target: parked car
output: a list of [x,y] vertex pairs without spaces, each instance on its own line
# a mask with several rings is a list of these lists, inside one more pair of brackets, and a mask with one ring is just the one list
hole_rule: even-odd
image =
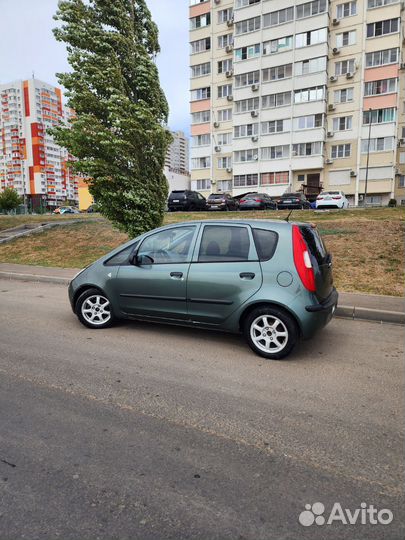
[[323,192],[317,197],[316,204],[316,209],[331,209],[335,208],[339,209],[348,208],[349,206],[349,202],[345,195],[342,191],[326,191],[328,192]]
[[86,212],[89,213],[94,213],[99,211],[97,205],[94,203],[92,204],[87,208]]
[[309,201],[306,198],[303,193],[298,192],[296,193],[284,193],[281,197],[277,202],[278,208],[279,210],[286,209],[292,210],[293,209],[309,209],[311,205]]
[[207,209],[210,210],[235,211],[239,209],[239,202],[232,197],[231,195],[227,194],[211,194],[207,200]]
[[79,214],[80,212],[77,208],[69,206],[65,206],[67,207],[61,207],[57,208],[52,212],[55,214],[63,215],[64,214]]
[[170,193],[168,201],[168,211],[187,211],[206,210],[207,206],[207,202],[205,198],[199,192],[187,190],[175,190]]
[[83,325],[93,329],[106,328],[119,319],[137,319],[222,330],[234,333],[242,332],[254,352],[268,359],[281,359],[289,354],[300,338],[308,339],[331,320],[337,304],[338,295],[333,285],[331,256],[325,247],[315,225],[272,220],[211,220],[181,223],[153,230],[127,242],[80,272],[69,284],[69,297],[72,309]]
[[240,206],[240,210],[264,210],[269,209],[273,210],[277,209],[277,203],[268,195],[264,193],[250,193],[243,197],[239,202]]

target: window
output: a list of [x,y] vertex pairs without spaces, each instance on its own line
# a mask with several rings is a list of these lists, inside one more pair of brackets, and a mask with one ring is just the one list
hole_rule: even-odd
[[210,114],[210,110],[205,110],[207,111],[203,111],[192,113],[192,124],[206,123],[210,122],[211,115]]
[[365,96],[379,95],[382,94],[392,93],[397,91],[397,79],[394,78],[390,79],[386,79],[375,81],[365,83]]
[[191,42],[190,44],[191,48],[191,54],[194,54],[208,50],[210,50],[211,46],[210,37],[203,39]]
[[190,0],[190,4],[191,6],[196,5],[200,3],[203,3],[207,1],[208,0]]
[[398,187],[400,188],[404,188],[405,186],[405,175],[400,175],[398,182]]
[[317,0],[301,4],[296,7],[296,15],[297,19],[303,18],[316,15],[327,11],[328,4],[326,0]]
[[223,181],[219,181],[218,184],[218,190],[224,192],[230,192],[232,189],[232,180],[227,180]]
[[238,113],[248,112],[259,109],[259,97],[254,97],[256,98],[251,98],[243,100],[237,101],[235,103],[235,112]]
[[287,132],[291,130],[291,119],[282,119],[280,120],[276,120],[264,122],[261,123],[261,134],[265,135],[277,133]]
[[399,59],[399,48],[394,48],[390,49],[366,53],[366,68],[370,67],[374,67],[383,65],[397,63]]
[[367,38],[377,37],[380,36],[392,33],[395,33],[399,31],[399,18],[390,19],[367,24]]
[[255,149],[249,149],[245,150],[242,150],[234,152],[234,162],[237,163],[248,162],[257,161],[258,157],[257,150]]
[[318,87],[308,88],[294,91],[294,103],[300,103],[314,101],[318,101],[324,99],[325,91],[323,85]]
[[231,8],[227,8],[229,9],[220,10],[218,13],[218,24],[220,24],[228,22],[228,21],[232,20],[233,16],[233,9]]
[[[381,152],[393,150],[394,137],[381,137],[379,138],[374,138],[370,139],[370,153]],[[361,152],[366,155],[368,151],[368,139],[363,139],[361,142]]]
[[261,176],[261,184],[262,186],[269,185],[284,184],[288,184],[289,182],[289,173],[288,171],[284,171],[282,172],[278,172],[262,173]]
[[276,67],[264,69],[262,72],[263,76],[263,82],[267,82],[272,81],[288,78],[292,76],[292,64],[285,64],[287,65],[276,66]]
[[258,135],[259,129],[259,124],[257,123],[253,123],[249,124],[236,126],[234,126],[234,138],[238,138],[249,137],[253,136]]
[[222,146],[231,144],[232,138],[232,134],[231,132],[227,132],[225,133],[218,133],[217,138],[217,143]]
[[261,52],[261,46],[259,42],[258,44],[257,44],[236,49],[235,52],[235,61],[240,61],[260,56]]
[[250,72],[238,75],[235,76],[235,87],[238,88],[248,86],[259,83],[260,81],[260,71],[258,70],[256,71]]
[[127,264],[129,264],[128,260],[130,256],[134,251],[139,244],[139,241],[134,243],[124,249],[117,254],[112,257],[107,261],[105,262],[105,266],[117,266]]
[[313,142],[311,143],[301,143],[293,145],[293,155],[298,156],[303,156],[320,155],[322,152],[322,142]]
[[211,139],[210,134],[205,134],[201,135],[197,135],[192,137],[192,145],[193,147],[206,146],[210,145],[211,141]]
[[191,77],[194,78],[210,74],[211,72],[211,63],[209,62],[205,62],[207,63],[200,64],[193,66],[191,66]]
[[232,165],[232,160],[230,156],[225,156],[227,157],[222,157],[218,158],[217,163],[217,168],[220,169],[226,169],[231,167]]
[[333,120],[333,131],[340,131],[351,130],[352,128],[352,116],[343,116],[345,117],[341,117],[335,118]]
[[323,57],[314,58],[300,62],[295,63],[295,75],[304,75],[317,72],[326,71],[327,63],[327,57],[323,56]]
[[245,175],[235,175],[234,178],[234,187],[244,187],[257,186],[258,184],[258,174],[249,174]]
[[390,122],[395,122],[396,118],[396,108],[386,108],[384,109],[380,109],[369,111],[363,111],[363,124],[366,125],[371,124],[369,123],[376,124]]
[[206,191],[211,189],[211,180],[209,179],[199,179],[201,180],[196,180],[191,182],[191,184],[192,190],[197,191]]
[[352,2],[348,2],[341,4],[337,5],[337,18],[340,19],[351,16],[353,16],[357,14],[357,2],[355,1],[350,1]]
[[355,69],[355,59],[350,59],[348,60],[341,61],[335,63],[335,76],[343,75],[349,73],[354,73]]
[[280,146],[265,147],[261,148],[261,158],[264,160],[268,160],[288,158],[290,153],[290,145],[278,145]]
[[211,21],[211,15],[209,11],[208,13],[194,17],[190,19],[190,29],[192,30],[210,25]]
[[349,87],[351,88],[347,88],[339,90],[334,91],[334,103],[345,103],[353,101],[354,87]]
[[367,4],[368,9],[371,9],[387,5],[397,3],[400,1],[398,0],[368,0],[368,6]]
[[236,0],[236,8],[239,8],[248,6],[253,5],[260,2],[262,0]]
[[138,256],[147,256],[152,259],[151,264],[171,264],[185,262],[190,260],[191,248],[196,226],[186,226],[168,229],[158,232],[147,237],[142,243],[138,252]]
[[194,90],[191,91],[191,101],[197,101],[201,100],[210,99],[211,95],[211,91],[210,87],[204,87],[206,88],[201,88]]
[[285,92],[263,96],[262,97],[262,109],[269,109],[284,106],[291,105],[291,91]]
[[240,262],[249,260],[250,242],[248,230],[246,227],[228,226],[206,225],[203,232],[199,253],[198,262]]
[[191,161],[191,167],[193,170],[198,169],[205,169],[210,168],[211,164],[211,159],[208,155],[207,157],[193,158]]
[[336,35],[336,46],[339,48],[346,47],[344,46],[352,45],[356,43],[356,30],[351,30],[353,31],[347,31]]
[[252,18],[238,22],[235,25],[235,34],[237,35],[241,35],[243,34],[252,32],[260,29],[260,16],[259,16]]
[[302,116],[295,119],[295,124],[294,128],[297,130],[311,129],[321,127],[323,126],[323,114],[317,114],[313,115]]
[[294,20],[294,7],[289,7],[284,9],[283,9],[270,13],[263,15],[263,27],[270,27],[279,25]]
[[281,52],[292,49],[293,45],[293,36],[289,36],[269,41],[263,43],[263,55],[273,54]]
[[310,31],[304,33],[296,34],[295,38],[296,48],[300,48],[320,43],[326,42],[328,33],[327,28],[322,28],[322,29]]
[[227,85],[222,85],[218,86],[218,98],[222,98],[233,95],[232,94],[232,84],[225,84]]
[[278,238],[278,234],[273,231],[262,229],[253,228],[252,231],[257,253],[260,261],[266,261],[270,260],[273,256],[275,252],[277,246]]
[[232,109],[230,108],[228,109],[222,109],[217,111],[218,117],[218,121],[220,122],[224,121],[228,121],[232,120]]
[[224,35],[218,36],[218,48],[224,48],[228,46],[232,46],[233,44],[233,35],[231,32],[230,34],[226,34]]
[[340,144],[338,145],[333,145],[331,149],[331,155],[332,159],[341,158],[347,158],[351,156],[351,144]]
[[218,74],[225,73],[232,70],[233,66],[233,61],[230,59],[226,59],[228,60],[223,60],[218,62]]

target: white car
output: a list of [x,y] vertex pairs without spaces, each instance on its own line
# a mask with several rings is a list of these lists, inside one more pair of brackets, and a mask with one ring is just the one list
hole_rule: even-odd
[[326,191],[328,192],[323,192],[317,197],[316,202],[316,209],[341,209],[348,208],[349,202],[345,195],[342,191]]

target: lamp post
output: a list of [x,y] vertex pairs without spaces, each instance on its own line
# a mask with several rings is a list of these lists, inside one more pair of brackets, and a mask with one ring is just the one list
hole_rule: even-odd
[[371,134],[372,118],[372,110],[370,107],[368,111],[369,113],[369,130],[368,139],[367,154],[366,171],[365,182],[364,203],[364,207],[366,208],[367,191],[368,183],[369,165],[370,145]]

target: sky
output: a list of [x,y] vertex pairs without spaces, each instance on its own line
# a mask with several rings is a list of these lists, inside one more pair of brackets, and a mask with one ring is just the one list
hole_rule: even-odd
[[[36,78],[51,84],[58,85],[56,73],[69,70],[64,45],[54,39],[52,29],[56,24],[53,18],[59,0],[0,0],[0,8],[2,27],[0,33],[0,84],[16,80],[30,78],[34,72]],[[157,60],[160,74],[161,84],[166,94],[170,108],[169,127],[174,130],[182,130],[189,134],[190,119],[189,115],[188,20],[189,0],[146,0],[159,29],[161,52]]]

